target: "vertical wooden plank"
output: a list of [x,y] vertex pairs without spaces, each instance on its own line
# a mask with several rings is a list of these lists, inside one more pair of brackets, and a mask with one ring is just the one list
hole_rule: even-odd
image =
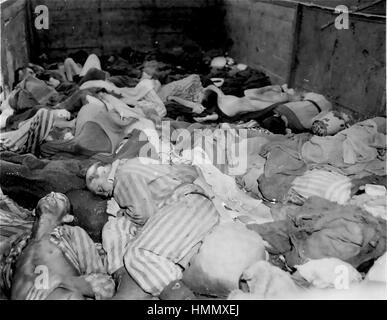
[[290,60],[289,70],[287,84],[288,82],[289,87],[294,87],[295,81],[295,74],[298,62],[297,57],[299,46],[299,37],[301,28],[303,13],[303,7],[302,5],[298,3],[296,7],[296,18],[294,22],[294,28],[292,33],[293,35],[293,45]]
[[296,3],[277,1],[274,3],[265,1],[233,0],[225,0],[227,14],[226,23],[228,33],[233,42],[231,53],[237,60],[262,70],[269,75],[273,83],[283,83],[288,81],[293,47],[294,25],[296,18]]

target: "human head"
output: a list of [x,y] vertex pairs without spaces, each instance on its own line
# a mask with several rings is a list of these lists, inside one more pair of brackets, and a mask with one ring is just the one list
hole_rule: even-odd
[[70,215],[71,205],[69,200],[64,194],[56,192],[52,192],[47,195],[39,200],[35,210],[35,214],[39,219],[44,215],[50,215],[51,218],[55,218],[60,222],[71,222],[74,217]]
[[261,126],[266,129],[270,131],[275,134],[285,134],[286,132],[286,124],[283,118],[278,115],[274,115],[265,119],[261,122]]
[[107,197],[112,195],[113,190],[113,186],[112,182],[108,181],[108,177],[110,173],[111,169],[111,164],[105,165],[104,166],[101,162],[97,162],[90,166],[86,174],[86,184],[89,190],[95,194],[98,195]]
[[14,82],[13,87],[14,87],[29,76],[31,75],[34,76],[35,74],[34,70],[31,68],[27,66],[25,66],[15,70],[14,75]]

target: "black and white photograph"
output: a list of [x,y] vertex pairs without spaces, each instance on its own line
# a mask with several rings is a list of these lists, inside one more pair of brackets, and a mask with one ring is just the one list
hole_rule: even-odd
[[386,39],[386,0],[1,0],[0,153],[0,300],[89,300],[127,300],[123,307],[137,312],[135,319],[253,319],[245,314],[272,300],[271,309],[288,300],[387,300]]

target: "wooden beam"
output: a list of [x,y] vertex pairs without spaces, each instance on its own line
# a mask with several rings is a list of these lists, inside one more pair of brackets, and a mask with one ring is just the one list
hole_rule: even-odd
[[[384,0],[376,0],[378,1],[374,1],[373,3],[361,6],[359,6],[356,10],[350,11],[348,12],[350,13],[354,13],[362,11],[374,6],[380,3],[386,1]],[[324,30],[335,23],[335,20],[334,20],[330,22],[321,27],[321,30]]]
[[296,13],[296,17],[294,22],[293,37],[293,45],[292,49],[290,66],[289,71],[287,82],[289,87],[293,87],[295,80],[295,74],[297,66],[297,60],[299,41],[300,34],[303,15],[303,6],[299,3],[298,5],[297,3]]

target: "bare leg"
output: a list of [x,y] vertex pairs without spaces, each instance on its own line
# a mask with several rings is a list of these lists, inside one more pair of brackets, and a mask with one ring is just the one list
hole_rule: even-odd
[[90,54],[87,59],[82,69],[79,74],[80,76],[84,76],[90,69],[95,68],[101,70],[101,64],[99,59],[97,55],[93,54]]
[[66,75],[68,81],[73,81],[73,77],[74,75],[78,75],[81,73],[82,69],[82,68],[78,66],[72,58],[67,58],[64,62],[64,71]]

